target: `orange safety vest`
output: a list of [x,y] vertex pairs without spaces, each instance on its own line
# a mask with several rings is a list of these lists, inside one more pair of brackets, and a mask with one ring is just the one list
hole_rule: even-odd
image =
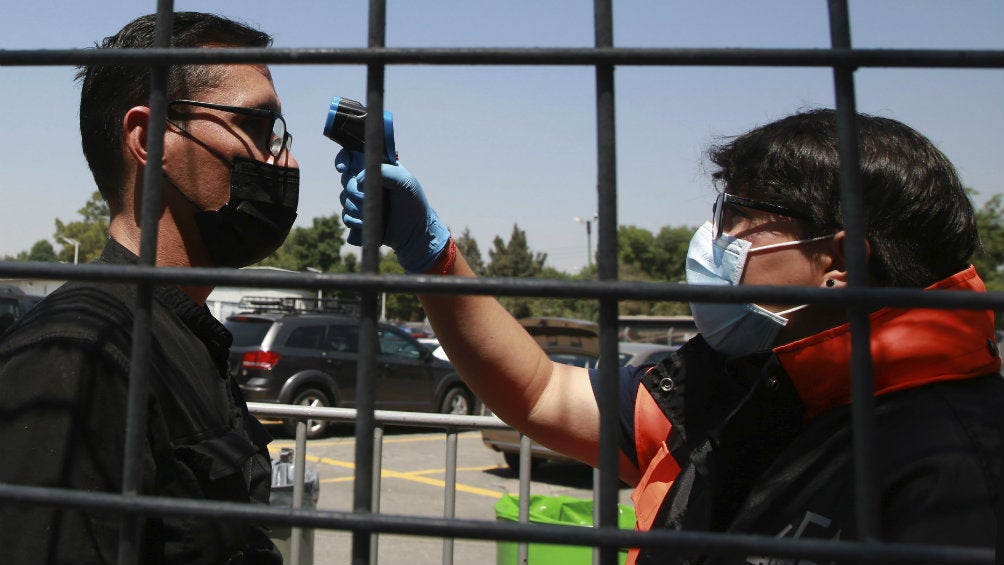
[[[986,310],[960,310],[884,308],[871,313],[871,350],[876,396],[935,382],[972,378],[1000,371],[1000,358],[995,346],[993,312]],[[850,327],[846,324],[773,349],[805,405],[805,420],[810,420],[830,409],[850,403]],[[671,456],[666,442],[673,425],[644,386],[638,386],[634,408],[635,446],[641,478],[631,496],[637,516],[636,530],[649,531],[682,465]],[[966,269],[933,285],[925,290],[957,290],[985,292],[986,287],[971,265]],[[627,565],[634,565],[639,551],[634,548],[628,552]]]

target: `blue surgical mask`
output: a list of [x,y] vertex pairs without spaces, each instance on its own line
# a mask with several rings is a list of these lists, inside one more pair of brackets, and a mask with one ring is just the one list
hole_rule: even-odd
[[[781,328],[787,324],[785,315],[805,307],[801,305],[784,311],[775,313],[755,304],[725,303],[691,303],[690,307],[697,327],[705,341],[715,350],[729,356],[742,356],[772,348]],[[726,234],[714,239],[711,221],[700,227],[691,240],[686,262],[687,284],[720,285],[739,286],[749,252],[788,247],[828,238],[832,235],[803,240],[797,240],[753,248],[751,242]]]

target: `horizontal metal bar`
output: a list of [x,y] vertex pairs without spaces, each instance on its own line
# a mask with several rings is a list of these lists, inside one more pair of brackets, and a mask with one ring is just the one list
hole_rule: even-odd
[[196,63],[335,64],[511,65],[584,66],[603,65],[638,66],[753,66],[789,67],[825,67],[1004,68],[1004,51],[998,50],[866,49],[696,48],[342,48],[305,48],[220,48],[122,49],[0,50],[0,66],[38,66],[112,64],[154,65]]
[[[383,424],[456,429],[509,429],[508,425],[495,416],[469,416],[416,412],[374,410],[374,416],[376,424]],[[311,407],[295,405],[248,402],[248,407],[251,413],[257,416],[277,418],[327,420],[349,422],[356,420],[357,413],[356,409],[329,407]]]
[[0,262],[0,278],[29,277],[45,279],[132,282],[156,281],[160,283],[294,289],[310,289],[440,294],[469,294],[503,296],[531,296],[569,298],[598,298],[615,297],[627,300],[782,303],[907,307],[1004,310],[1004,292],[986,292],[928,291],[911,288],[852,288],[830,289],[784,286],[718,286],[628,281],[593,281],[523,278],[475,278],[416,275],[396,275],[328,273],[323,274],[258,270],[153,267],[91,264],[79,265],[37,262]]
[[667,530],[643,532],[606,528],[590,528],[532,523],[525,525],[509,522],[457,519],[280,508],[238,503],[143,496],[130,496],[49,488],[0,484],[0,500],[77,509],[102,510],[140,515],[179,516],[237,520],[317,528],[470,539],[559,543],[585,546],[654,547],[705,554],[742,556],[765,555],[820,560],[852,561],[864,563],[924,563],[952,565],[991,565],[995,554],[990,549],[792,539],[732,534],[671,531]]

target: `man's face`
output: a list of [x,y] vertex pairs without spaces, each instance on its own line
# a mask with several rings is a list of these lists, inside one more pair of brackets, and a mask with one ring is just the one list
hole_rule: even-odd
[[[244,157],[297,169],[299,165],[288,149],[275,158],[268,147],[269,134],[272,129],[272,119],[195,106],[180,106],[178,110],[184,112],[184,120],[171,120],[165,140],[163,168],[167,178],[201,210],[217,210],[229,200],[230,167],[235,157]],[[200,102],[281,112],[281,106],[267,67],[259,65],[233,65],[219,68],[223,74],[218,86],[202,92],[195,98]]]

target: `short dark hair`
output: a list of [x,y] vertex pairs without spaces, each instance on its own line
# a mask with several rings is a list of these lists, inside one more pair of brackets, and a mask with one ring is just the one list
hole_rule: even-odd
[[[97,185],[103,197],[111,204],[118,201],[123,181],[123,117],[130,108],[148,104],[150,93],[150,68],[142,65],[108,65],[81,66],[75,77],[82,82],[80,110],[80,126],[83,150]],[[172,47],[266,47],[271,45],[272,37],[252,27],[217,15],[194,12],[175,12],[173,18]],[[168,98],[192,98],[216,84],[221,74],[218,68],[204,65],[178,65],[170,67],[168,85]],[[157,15],[151,14],[135,19],[114,35],[106,38],[97,48],[149,48],[153,46]]]
[[[972,203],[951,163],[926,137],[902,123],[891,119],[859,114],[857,122],[866,229],[870,249],[869,274],[871,285],[926,287],[965,268],[980,243]],[[820,109],[796,114],[755,129],[709,150],[710,161],[719,168],[712,176],[722,190],[778,204],[806,214],[813,222],[810,235],[832,234],[833,226],[843,225],[839,183],[839,161],[836,116],[834,110]]]

